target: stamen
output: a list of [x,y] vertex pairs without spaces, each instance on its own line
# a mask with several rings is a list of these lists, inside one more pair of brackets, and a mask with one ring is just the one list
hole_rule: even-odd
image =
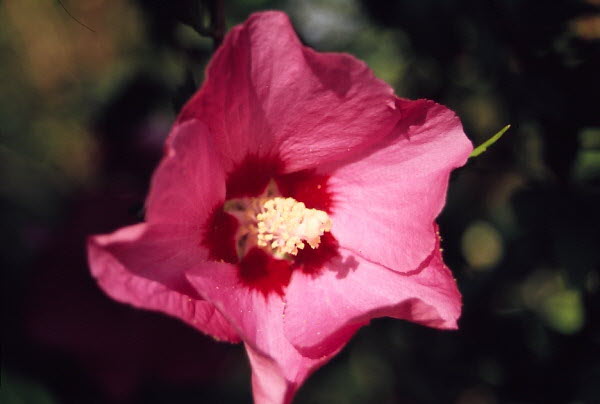
[[270,247],[276,256],[285,256],[286,254],[297,255],[298,250],[304,249],[306,242],[313,250],[320,245],[320,238],[326,231],[330,231],[332,226],[331,220],[326,212],[315,209],[307,209],[305,204],[292,198],[275,197],[270,199],[258,198],[262,204],[256,214],[257,245],[261,247]]

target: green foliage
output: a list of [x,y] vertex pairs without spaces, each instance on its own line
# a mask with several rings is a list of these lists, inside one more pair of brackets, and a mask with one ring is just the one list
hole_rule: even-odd
[[0,402],[3,404],[59,404],[48,391],[40,385],[32,381],[20,378],[2,368],[2,385],[0,388]]
[[469,157],[472,158],[478,156],[487,150],[487,148],[491,146],[498,141],[511,126],[512,125],[507,125],[483,143],[475,148],[472,152]]

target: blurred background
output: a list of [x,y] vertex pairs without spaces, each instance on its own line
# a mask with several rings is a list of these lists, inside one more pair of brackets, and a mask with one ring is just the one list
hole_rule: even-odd
[[453,174],[447,206],[440,219],[446,263],[453,269],[464,298],[464,313],[457,332],[443,332],[384,318],[361,330],[341,354],[314,375],[299,392],[295,403],[446,403],[469,404],[524,403],[600,403],[600,0],[279,0],[173,1],[149,0],[0,0],[0,193],[3,328],[0,399],[1,403],[251,403],[248,365],[242,347],[218,343],[163,315],[131,309],[106,298],[89,276],[83,244],[86,236],[140,221],[149,178],[161,154],[162,143],[177,112],[202,81],[203,70],[221,33],[220,10],[228,28],[244,20],[251,12],[274,8],[288,12],[304,42],[320,51],[348,51],[363,60],[403,98],[431,98],[457,111],[472,142],[479,144],[507,124],[513,124],[508,133],[489,150]]

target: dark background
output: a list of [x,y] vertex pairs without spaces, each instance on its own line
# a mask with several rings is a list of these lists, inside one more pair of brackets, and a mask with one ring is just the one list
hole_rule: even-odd
[[[513,127],[496,145],[453,174],[446,208],[440,218],[445,260],[453,270],[465,300],[459,332],[443,332],[384,318],[361,330],[340,355],[310,378],[298,395],[295,403],[600,403],[600,52],[600,0],[414,0],[228,0],[223,7],[227,28],[244,20],[253,11],[273,8],[287,11],[305,43],[321,51],[348,51],[366,62],[404,98],[431,98],[457,111],[471,140],[478,145],[508,123]],[[149,178],[161,152],[162,142],[178,110],[202,80],[203,69],[220,34],[215,2],[143,0],[0,1],[0,213],[2,225],[2,358],[0,397],[1,403],[250,403],[249,370],[242,347],[217,343],[171,318],[117,304],[101,294],[87,272],[84,237],[140,221]]]

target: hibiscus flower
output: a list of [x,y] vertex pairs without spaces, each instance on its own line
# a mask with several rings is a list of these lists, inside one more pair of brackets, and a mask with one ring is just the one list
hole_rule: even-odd
[[253,392],[256,403],[288,403],[307,376],[334,356],[360,327],[374,318],[388,316],[443,329],[456,329],[462,301],[453,277],[442,261],[435,221],[444,204],[450,171],[466,162],[472,148],[455,113],[429,100],[412,101],[396,97],[389,86],[376,78],[364,63],[347,54],[317,52],[301,44],[285,14],[276,11],[253,14],[247,21],[231,30],[209,64],[204,84],[183,109],[167,141],[165,156],[154,174],[146,206],[146,222],[90,238],[88,247],[91,272],[109,296],[138,307],[161,311],[181,319],[218,340],[244,343],[251,363]]

